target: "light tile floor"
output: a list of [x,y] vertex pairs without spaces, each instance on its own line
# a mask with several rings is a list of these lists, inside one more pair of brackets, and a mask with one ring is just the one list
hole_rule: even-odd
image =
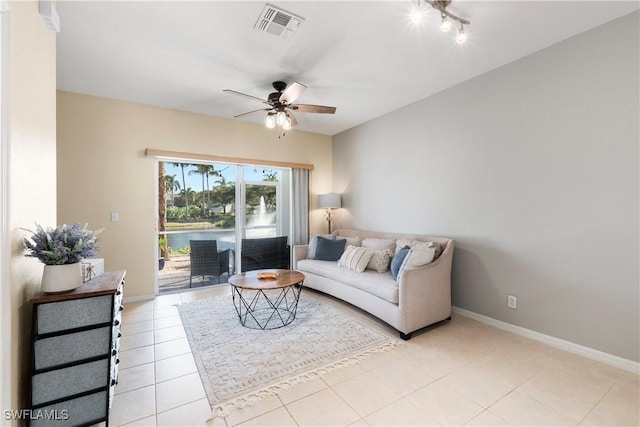
[[[228,286],[216,287],[160,296],[151,301],[127,304],[123,314],[119,380],[110,420],[112,426],[417,426],[459,425],[482,426],[560,426],[578,425],[593,426],[640,426],[639,376],[487,326],[462,316],[454,316],[452,320],[416,333],[407,345],[375,356],[311,382],[304,383],[226,417],[209,420],[210,408],[175,305],[183,302],[230,293]],[[358,309],[310,290],[304,290],[303,298],[319,298],[383,333],[396,337],[394,330]]]

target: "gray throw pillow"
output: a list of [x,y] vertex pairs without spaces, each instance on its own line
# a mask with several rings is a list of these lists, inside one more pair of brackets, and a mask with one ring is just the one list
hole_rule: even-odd
[[410,249],[410,246],[405,246],[399,250],[394,256],[391,262],[390,268],[393,279],[397,281],[398,274],[401,266]]
[[325,237],[318,236],[316,246],[315,255],[314,259],[317,260],[334,261],[338,261],[344,251],[346,240],[342,239],[338,240],[332,240],[324,238]]
[[[315,255],[317,242],[317,238],[321,236],[315,234],[311,234],[310,237],[308,246],[307,257],[309,259],[315,259]],[[320,237],[324,237],[333,240],[335,237],[331,234],[327,234]]]

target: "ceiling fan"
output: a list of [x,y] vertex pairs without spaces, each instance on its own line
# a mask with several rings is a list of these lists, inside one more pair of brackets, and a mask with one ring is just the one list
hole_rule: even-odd
[[293,115],[293,111],[309,113],[314,113],[335,114],[336,107],[318,105],[302,104],[293,104],[307,87],[299,82],[294,82],[287,87],[287,83],[280,81],[276,81],[271,84],[276,92],[269,93],[267,100],[250,95],[228,89],[222,90],[224,92],[240,96],[260,102],[270,107],[251,111],[234,116],[236,118],[260,112],[266,111],[267,115],[265,123],[268,128],[273,128],[277,125],[282,127],[283,130],[287,130],[296,125],[297,121]]

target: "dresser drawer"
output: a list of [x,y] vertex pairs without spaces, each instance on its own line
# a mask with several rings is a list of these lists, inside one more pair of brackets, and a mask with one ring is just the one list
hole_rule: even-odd
[[110,336],[112,329],[111,325],[99,328],[36,340],[34,343],[34,357],[35,369],[38,370],[58,366],[67,363],[84,360],[93,357],[110,354],[111,348],[111,341]]
[[40,304],[35,307],[37,311],[37,316],[36,333],[40,335],[43,334],[68,330],[76,328],[104,323],[111,322],[112,318],[113,297],[110,294],[101,296]]
[[[57,426],[61,427],[85,425],[101,420],[107,419],[108,415],[108,390],[100,392],[36,409],[32,409],[32,416],[44,415],[41,419],[32,419],[30,425],[33,427],[48,427]],[[51,415],[55,414],[57,419],[46,419],[46,415]]]
[[38,405],[58,399],[107,386],[109,384],[109,380],[105,374],[109,369],[109,359],[106,359],[97,361],[73,366],[67,368],[50,371],[43,373],[37,374],[32,377],[32,405]]

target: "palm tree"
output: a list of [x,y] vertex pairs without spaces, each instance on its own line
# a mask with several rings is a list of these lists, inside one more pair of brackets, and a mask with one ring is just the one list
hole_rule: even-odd
[[[158,230],[159,238],[166,238],[166,234],[163,233],[166,231],[166,193],[167,187],[166,183],[165,166],[165,162],[159,161],[158,192],[159,201],[158,224]],[[160,257],[166,257],[167,255],[165,248],[160,248]]]
[[263,181],[274,182],[278,181],[278,173],[277,171],[269,170],[263,170]]
[[[263,193],[262,195],[264,198],[268,208],[271,210],[275,208],[276,200],[276,187],[269,187],[265,186],[263,189]],[[278,182],[278,171],[268,170],[263,170],[263,181],[268,182]]]
[[190,215],[188,207],[190,199],[193,204],[195,202],[197,194],[193,189],[189,187],[190,188],[183,189],[181,193],[184,197],[186,206],[185,217],[187,219],[189,219]]
[[216,171],[214,166],[212,164],[211,166],[211,170],[207,172],[206,176],[207,194],[207,198],[210,206],[211,202],[211,196],[209,182],[209,177],[211,176],[215,176],[220,177],[221,175],[220,171]]
[[[208,195],[209,189],[209,176],[219,174],[215,170],[213,165],[199,164],[195,164],[195,169],[188,172],[189,175],[198,174],[202,176],[202,195],[203,193],[202,202],[202,216],[205,217],[207,204],[210,200],[205,199],[205,195]],[[206,180],[206,189],[205,186],[205,178]]]
[[176,175],[165,175],[165,183],[166,191],[170,192],[171,200],[171,206],[175,206],[175,200],[174,202],[175,193],[173,193],[177,190],[180,190],[181,186],[180,187],[180,182],[176,179]]
[[[190,166],[193,164],[183,163],[172,163],[173,166],[182,168],[181,169],[183,188],[187,189],[186,188],[186,182],[185,178],[184,169],[186,166]],[[188,199],[189,198],[185,197],[185,205],[187,213],[188,213]]]
[[222,214],[226,214],[226,204],[232,204],[235,198],[235,189],[233,183],[234,182],[228,183],[223,175],[218,175],[219,179],[214,182],[218,185],[215,189],[214,194],[218,202],[222,208]]

